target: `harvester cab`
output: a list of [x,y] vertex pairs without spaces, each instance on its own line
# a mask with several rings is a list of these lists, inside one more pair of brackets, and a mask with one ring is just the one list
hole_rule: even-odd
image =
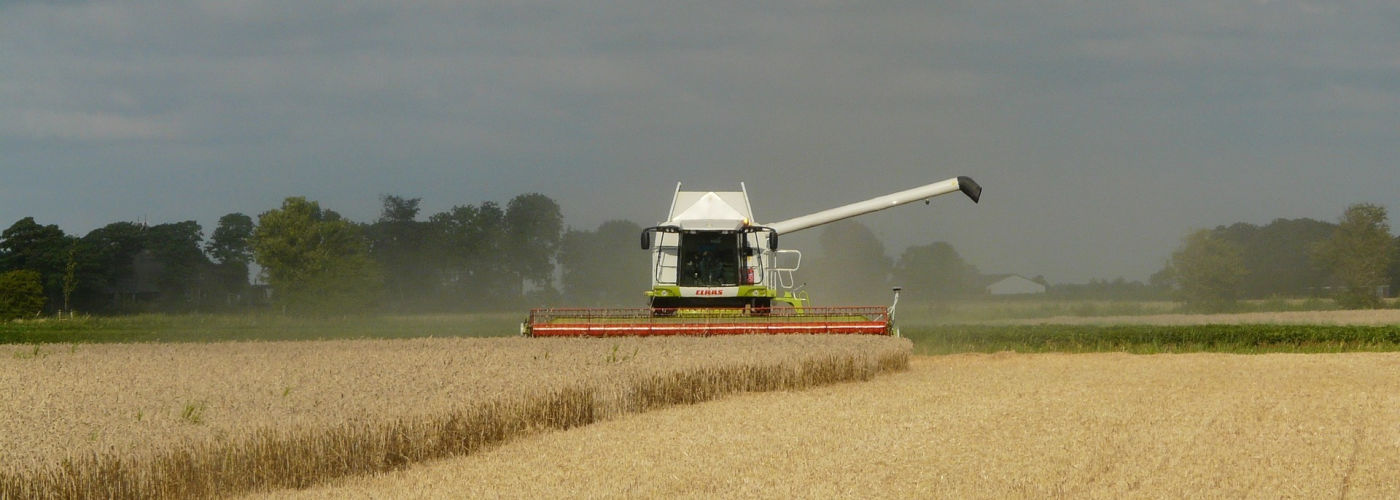
[[739,191],[684,191],[677,185],[667,220],[641,232],[641,249],[651,250],[651,289],[645,292],[651,307],[632,309],[535,309],[522,327],[522,333],[531,336],[696,335],[747,333],[836,333],[891,334],[898,331],[893,324],[893,306],[809,307],[806,293],[795,286],[794,272],[800,267],[801,252],[778,249],[779,236],[840,220],[953,192],[961,192],[978,203],[982,188],[969,177],[958,177],[770,224],[755,222],[744,184]]
[[734,192],[707,192],[683,191],[678,183],[667,221],[642,231],[641,249],[651,250],[652,289],[646,292],[652,308],[664,310],[687,308],[734,308],[767,309],[776,301],[797,308],[805,306],[805,299],[793,294],[791,276],[800,264],[800,251],[778,249],[778,233],[772,228],[754,224],[746,190],[741,182],[741,190]]

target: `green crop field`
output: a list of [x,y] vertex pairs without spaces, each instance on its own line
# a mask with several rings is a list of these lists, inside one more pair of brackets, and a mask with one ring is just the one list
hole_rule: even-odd
[[516,335],[524,314],[500,313],[390,316],[378,315],[323,317],[305,317],[274,315],[173,315],[153,314],[113,317],[96,317],[0,322],[0,344],[171,342],[206,342],[260,340],[318,340],[371,338],[492,337]]
[[913,341],[916,355],[1009,351],[1026,352],[1124,352],[1146,354],[1158,353],[1207,352],[1250,353],[1301,352],[1400,351],[1400,326],[1252,324],[1155,325],[1146,324],[1105,326],[1095,325],[1042,324],[1038,325],[950,325],[903,327],[901,333]]

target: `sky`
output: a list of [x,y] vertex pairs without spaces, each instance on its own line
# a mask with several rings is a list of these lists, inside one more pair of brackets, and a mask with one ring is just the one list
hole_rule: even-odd
[[[1393,0],[1334,1],[1240,0],[880,1],[404,1],[0,0],[0,226],[30,216],[79,236],[114,221],[198,221],[208,236],[223,213],[264,213],[289,196],[305,196],[360,222],[377,218],[382,194],[422,199],[424,214],[538,191],[559,202],[569,227],[588,230],[612,218],[651,224],[663,220],[677,181],[690,190],[733,190],[744,182],[759,222],[772,222],[960,175],[973,177],[986,189],[979,205],[954,194],[861,217],[895,258],[907,246],[946,240],[982,272],[1042,275],[1054,283],[1120,278],[1146,280],[1193,229],[1303,217],[1335,221],[1350,203],[1376,202],[1400,218],[1400,9]],[[786,238],[784,246],[815,252],[816,229]]]

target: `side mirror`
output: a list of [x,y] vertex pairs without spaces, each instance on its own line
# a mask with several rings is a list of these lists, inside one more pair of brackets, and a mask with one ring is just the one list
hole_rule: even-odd
[[649,228],[642,231],[641,235],[640,244],[640,248],[644,250],[650,249],[652,241],[652,234],[654,231],[654,229]]
[[774,251],[778,251],[778,235],[776,231],[770,231],[768,234],[768,244],[769,250]]

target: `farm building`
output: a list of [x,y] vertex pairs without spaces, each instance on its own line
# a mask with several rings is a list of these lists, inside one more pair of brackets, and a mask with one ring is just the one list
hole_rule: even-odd
[[997,277],[992,277],[993,281],[985,287],[986,292],[991,295],[1011,295],[1034,294],[1044,294],[1047,290],[1046,285],[1018,275],[1013,274]]

